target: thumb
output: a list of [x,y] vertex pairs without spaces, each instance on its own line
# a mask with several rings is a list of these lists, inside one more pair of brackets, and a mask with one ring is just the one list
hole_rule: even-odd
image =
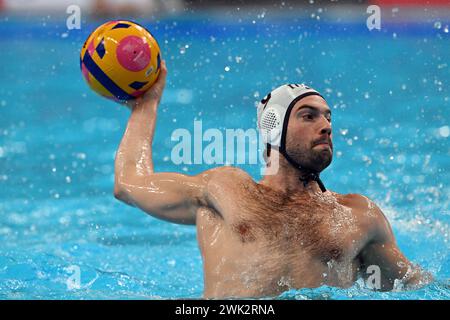
[[161,60],[161,68],[157,80],[148,90],[144,95],[144,100],[156,100],[159,102],[163,93],[166,82],[167,70],[165,60]]
[[154,85],[156,86],[163,87],[165,86],[167,73],[167,69],[165,60],[163,60],[161,61],[161,65],[160,74],[159,72],[158,78]]

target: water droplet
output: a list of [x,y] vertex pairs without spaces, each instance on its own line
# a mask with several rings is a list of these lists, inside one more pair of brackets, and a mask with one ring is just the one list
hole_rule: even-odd
[[450,133],[450,129],[449,126],[443,126],[439,128],[439,134],[440,136],[445,138],[449,137]]
[[86,154],[84,153],[77,153],[75,154],[76,158],[83,160],[87,159],[86,158]]
[[167,262],[168,264],[168,265],[172,266],[172,267],[176,265],[176,261],[173,259],[172,259]]

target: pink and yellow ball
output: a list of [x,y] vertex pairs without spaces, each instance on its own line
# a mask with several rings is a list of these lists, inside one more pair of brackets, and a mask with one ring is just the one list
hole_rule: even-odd
[[88,38],[82,48],[80,59],[81,70],[84,78],[92,90],[107,98],[117,101],[125,101],[133,99],[141,95],[153,85],[159,75],[161,62],[160,49],[157,42],[150,32],[143,27],[131,21],[120,20],[107,22],[96,29]]

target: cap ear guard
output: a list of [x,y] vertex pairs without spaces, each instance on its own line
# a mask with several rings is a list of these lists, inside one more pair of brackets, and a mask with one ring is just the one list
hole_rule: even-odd
[[262,137],[264,143],[270,144],[274,146],[279,146],[281,141],[282,128],[283,124],[282,117],[277,109],[277,105],[274,105],[267,108],[262,112],[259,123],[259,127]]

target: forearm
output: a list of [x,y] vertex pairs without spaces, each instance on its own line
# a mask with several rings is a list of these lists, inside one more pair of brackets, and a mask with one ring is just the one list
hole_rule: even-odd
[[126,182],[127,175],[144,176],[154,172],[152,156],[152,144],[156,123],[157,105],[157,101],[148,101],[137,105],[133,109],[130,117],[123,137],[116,155],[115,164],[115,179],[116,185]]
[[158,105],[161,100],[166,81],[167,71],[165,61],[162,59],[160,73],[157,80],[143,96],[131,101],[127,105],[132,111],[124,134],[116,155],[115,164],[115,178],[114,197],[130,205],[137,207],[154,216],[162,219],[178,223],[195,224],[196,213],[199,205],[205,202],[205,175],[191,177],[173,173],[164,173],[154,174],[152,154],[152,143],[155,129]]

